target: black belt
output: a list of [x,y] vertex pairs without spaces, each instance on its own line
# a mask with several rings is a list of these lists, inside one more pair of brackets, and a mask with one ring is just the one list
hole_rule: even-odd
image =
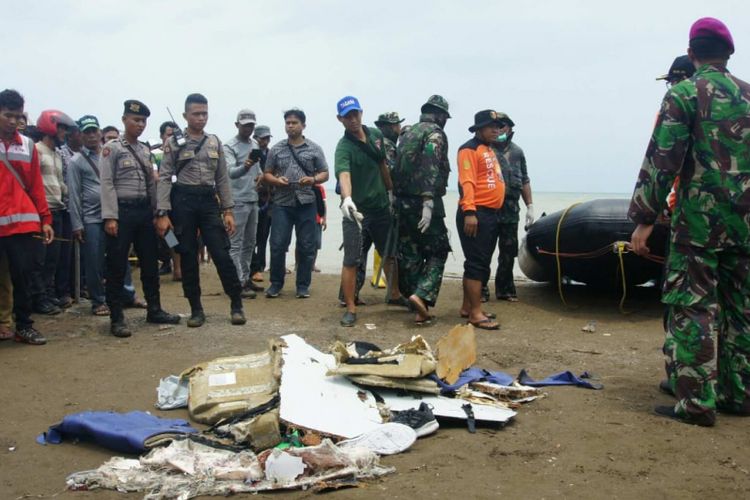
[[118,205],[124,207],[145,207],[150,206],[149,198],[133,198],[131,199],[118,199]]
[[188,194],[203,195],[208,195],[213,196],[216,192],[215,186],[211,185],[190,185],[175,183],[172,188],[180,192]]

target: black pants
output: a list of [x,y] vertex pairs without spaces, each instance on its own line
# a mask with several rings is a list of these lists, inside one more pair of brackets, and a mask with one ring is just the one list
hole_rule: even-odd
[[13,310],[17,330],[31,327],[33,323],[31,318],[32,308],[29,284],[34,263],[34,256],[40,240],[34,239],[30,233],[0,237],[0,252],[7,258],[13,287]]
[[259,210],[256,237],[256,245],[251,264],[250,274],[251,276],[257,272],[263,272],[266,267],[266,249],[270,233],[271,221],[271,206],[269,202],[265,209]]
[[490,268],[494,251],[498,236],[499,226],[498,216],[499,210],[482,207],[477,207],[476,214],[478,224],[476,236],[470,237],[464,233],[464,212],[459,208],[456,215],[456,225],[465,260],[464,265],[464,279],[475,280],[486,284],[491,274]]
[[141,204],[120,204],[118,208],[119,216],[117,237],[106,235],[106,300],[111,312],[110,317],[113,322],[123,321],[123,288],[131,243],[134,248],[139,261],[144,296],[150,310],[157,310],[161,308],[160,302],[158,265],[157,261],[158,243],[156,231],[153,222],[153,213],[149,203],[145,202]]
[[173,184],[171,202],[172,207],[171,218],[179,244],[176,249],[181,256],[182,284],[184,293],[193,310],[202,309],[200,298],[201,294],[198,257],[198,231],[211,256],[219,275],[224,291],[232,299],[232,309],[242,308],[241,286],[236,268],[229,254],[230,241],[222,220],[220,208],[213,188],[205,186],[184,186]]
[[74,266],[73,258],[72,227],[69,211],[65,210],[61,212],[62,223],[61,221],[61,233],[56,235],[67,241],[60,241],[59,262],[56,270],[55,279],[55,295],[59,298],[70,297],[73,286]]

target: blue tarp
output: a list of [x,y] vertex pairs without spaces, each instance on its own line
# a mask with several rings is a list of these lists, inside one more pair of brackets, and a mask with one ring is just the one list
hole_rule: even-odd
[[604,385],[590,381],[591,375],[586,371],[578,377],[569,371],[566,371],[554,374],[538,381],[532,379],[524,368],[516,378],[504,372],[496,371],[490,371],[476,367],[472,367],[463,371],[455,384],[448,384],[437,377],[434,373],[428,377],[437,383],[441,387],[441,392],[446,393],[454,392],[464,385],[473,382],[484,381],[502,385],[509,385],[515,381],[525,385],[533,387],[569,385],[592,389],[602,389]]
[[79,439],[92,441],[106,448],[123,453],[139,454],[147,450],[145,443],[150,438],[164,434],[184,434],[197,432],[186,420],[178,419],[163,419],[145,412],[133,411],[125,414],[108,411],[89,411],[69,415],[64,417],[61,423],[51,426],[48,431],[39,435],[36,440],[40,444],[58,444],[65,440]]

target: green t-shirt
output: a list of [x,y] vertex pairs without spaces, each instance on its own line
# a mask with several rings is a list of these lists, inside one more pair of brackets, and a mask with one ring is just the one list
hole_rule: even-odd
[[374,157],[384,155],[384,139],[382,133],[376,129],[371,129],[363,126],[367,139],[367,147],[371,149],[371,155],[347,137],[342,137],[338,142],[335,153],[335,173],[338,180],[340,172],[350,172],[352,187],[352,198],[360,212],[372,212],[387,209],[389,204],[386,188],[381,175],[381,165]]

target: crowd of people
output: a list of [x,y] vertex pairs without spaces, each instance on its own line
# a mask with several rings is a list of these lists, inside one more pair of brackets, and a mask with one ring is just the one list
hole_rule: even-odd
[[[0,171],[6,196],[0,203],[0,283],[0,337],[35,344],[47,342],[33,326],[30,313],[53,315],[72,305],[72,291],[82,289],[90,302],[92,315],[110,317],[110,332],[119,338],[133,335],[122,310],[130,306],[146,308],[146,322],[176,324],[181,318],[161,309],[160,274],[170,274],[181,283],[191,311],[186,325],[199,328],[206,320],[201,300],[199,264],[204,248],[213,261],[230,304],[231,324],[246,324],[243,301],[263,291],[268,299],[281,296],[287,272],[286,255],[295,233],[295,297],[310,298],[312,274],[326,223],[326,193],[323,185],[330,177],[324,149],[304,135],[307,116],[298,108],[283,113],[286,138],[271,145],[271,128],[257,124],[256,114],[248,108],[236,113],[237,134],[224,142],[204,130],[208,119],[208,100],[201,94],[190,94],[184,102],[185,129],[171,120],[160,125],[160,144],[153,145],[140,141],[151,112],[145,103],[131,99],[124,102],[121,130],[113,126],[101,127],[97,117],[88,113],[75,121],[62,111],[44,110],[33,126],[24,112],[24,98],[15,90],[0,92],[0,124],[5,165]],[[413,310],[416,325],[430,325],[450,247],[443,203],[450,170],[445,124],[450,117],[448,100],[434,94],[421,108],[419,123],[404,128],[397,112],[381,113],[372,128],[362,124],[363,110],[357,98],[347,95],[337,103],[337,116],[345,131],[335,150],[336,190],[341,196],[343,247],[340,299],[345,311],[340,325],[354,326],[370,248],[374,246],[388,284],[388,303]],[[501,249],[495,286],[498,299],[516,300],[512,271],[521,195],[527,206],[527,224],[534,220],[524,153],[512,140],[514,122],[505,114],[486,109],[477,113],[469,130],[475,136],[459,150],[461,200],[457,221],[466,260],[461,315],[478,328],[498,329],[496,318],[481,308],[495,245]],[[131,255],[137,258],[145,302],[136,295],[131,276]],[[263,287],[267,245],[270,249],[269,286]],[[11,329],[11,312],[15,314],[16,330]]]
[[[0,338],[39,345],[47,341],[33,326],[31,314],[57,314],[71,303],[71,284],[83,276],[93,315],[110,316],[111,333],[121,338],[132,335],[122,311],[127,306],[145,307],[147,322],[175,324],[180,318],[161,309],[158,266],[180,280],[191,309],[188,327],[204,325],[199,273],[202,246],[213,260],[230,303],[231,324],[245,325],[243,300],[263,291],[269,300],[281,296],[287,271],[286,258],[293,230],[296,235],[296,298],[310,298],[312,272],[326,218],[325,189],[329,169],[323,149],[305,135],[306,114],[295,108],[283,113],[286,138],[270,147],[270,127],[256,124],[255,112],[245,108],[236,115],[237,135],[224,143],[204,130],[208,119],[208,101],[202,94],[187,95],[183,116],[188,126],[184,130],[172,121],[161,124],[159,150],[139,141],[151,110],[138,100],[125,100],[121,133],[115,126],[101,127],[96,117],[88,114],[75,121],[61,111],[45,110],[32,127],[24,111],[24,98],[15,90],[3,90],[0,99]],[[701,18],[690,27],[688,54],[677,59],[665,77],[670,87],[662,104],[628,213],[637,225],[630,242],[632,251],[645,256],[654,222],[667,210],[672,230],[664,277],[666,379],[660,387],[678,398],[675,406],[657,407],[658,414],[703,427],[715,424],[717,410],[750,415],[750,92],[750,86],[726,70],[735,44],[727,27],[715,18]],[[380,256],[389,287],[386,302],[413,310],[416,325],[431,324],[450,247],[444,202],[450,169],[446,123],[451,117],[447,99],[434,94],[422,106],[418,123],[404,128],[397,112],[381,113],[372,128],[364,125],[360,100],[348,95],[337,102],[337,118],[345,130],[335,149],[334,170],[341,199],[343,246],[340,300],[345,309],[340,325],[355,325],[368,252],[373,245]],[[455,223],[464,255],[463,298],[458,313],[478,329],[498,329],[497,317],[481,308],[489,293],[490,266],[496,246],[499,253],[494,295],[501,300],[517,301],[512,272],[516,251],[521,198],[526,205],[526,226],[535,220],[524,152],[512,141],[515,124],[507,114],[488,109],[475,113],[470,139],[459,147],[456,164],[460,197]],[[134,295],[129,256],[137,256],[145,302]],[[262,287],[267,241],[270,247],[270,286]],[[81,244],[81,273],[71,250],[73,240]]]

